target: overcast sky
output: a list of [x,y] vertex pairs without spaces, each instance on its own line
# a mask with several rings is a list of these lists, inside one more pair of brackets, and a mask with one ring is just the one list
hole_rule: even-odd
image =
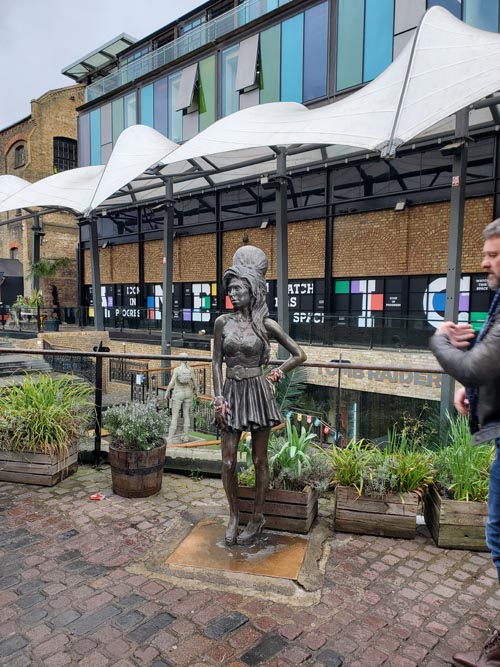
[[31,114],[30,101],[52,89],[72,84],[72,80],[59,72],[66,67],[121,33],[126,33],[138,39],[144,37],[203,3],[206,0],[0,0],[0,130]]

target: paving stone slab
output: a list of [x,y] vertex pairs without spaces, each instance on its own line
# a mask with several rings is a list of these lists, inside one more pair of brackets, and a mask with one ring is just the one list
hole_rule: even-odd
[[127,638],[140,644],[143,644],[159,631],[159,630],[164,628],[171,624],[176,618],[165,612],[157,614],[157,615],[128,633]]
[[241,661],[248,665],[250,667],[256,667],[260,664],[266,662],[289,644],[281,635],[271,634],[266,636],[254,647],[241,656]]
[[249,618],[246,616],[238,612],[232,612],[210,623],[205,630],[204,633],[208,638],[219,640],[243,625],[248,622]]

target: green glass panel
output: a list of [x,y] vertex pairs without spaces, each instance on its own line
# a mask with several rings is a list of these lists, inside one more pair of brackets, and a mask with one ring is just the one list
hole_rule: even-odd
[[199,62],[199,130],[201,131],[205,129],[216,120],[216,105],[215,82],[215,73],[216,65],[215,56],[211,56]]
[[350,283],[349,279],[344,281],[335,281],[335,293],[338,294],[349,294],[350,292]]
[[499,13],[498,0],[466,0],[464,7],[464,21],[473,26],[487,31],[498,32]]
[[280,49],[280,24],[264,31],[260,35],[260,54],[261,59],[260,78],[260,103],[266,103],[279,101],[280,97],[280,64],[281,60]]
[[112,128],[113,146],[118,138],[124,128],[124,114],[123,97],[113,101],[112,104]]
[[360,84],[362,80],[363,56],[364,0],[339,0],[339,9],[337,39],[337,75],[336,90],[342,90]]
[[141,89],[141,124],[151,127],[154,127],[154,109],[153,105],[154,93],[154,89],[153,84],[151,84]]

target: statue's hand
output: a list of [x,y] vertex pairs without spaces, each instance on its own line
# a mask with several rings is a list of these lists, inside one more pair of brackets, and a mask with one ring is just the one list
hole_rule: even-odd
[[214,400],[214,407],[215,421],[221,430],[226,430],[227,426],[227,421],[228,407],[226,399],[222,396],[217,396]]

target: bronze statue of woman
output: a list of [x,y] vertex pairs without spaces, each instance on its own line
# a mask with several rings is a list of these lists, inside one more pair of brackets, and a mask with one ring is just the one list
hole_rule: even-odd
[[[263,251],[253,246],[244,246],[235,253],[232,266],[224,273],[223,286],[233,306],[232,312],[219,316],[214,324],[213,375],[214,403],[215,419],[221,430],[222,468],[223,485],[228,500],[230,513],[225,539],[226,545],[251,544],[261,532],[265,522],[263,511],[266,491],[269,485],[269,472],[267,451],[270,429],[283,421],[275,399],[275,386],[286,373],[305,361],[306,356],[302,349],[290,338],[276,322],[270,319],[266,301],[266,282],[267,258]],[[253,460],[256,478],[255,501],[252,515],[242,533],[238,534],[239,515],[238,510],[236,469],[238,445],[242,432],[249,431],[251,435]],[[291,354],[279,367],[264,375],[264,367],[268,363],[270,354],[270,338],[275,340]],[[226,363],[226,377],[223,385],[222,362]]]

